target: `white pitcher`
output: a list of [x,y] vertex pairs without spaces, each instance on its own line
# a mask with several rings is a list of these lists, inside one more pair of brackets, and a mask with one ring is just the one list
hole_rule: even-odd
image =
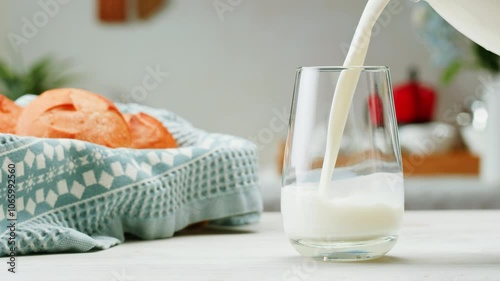
[[426,0],[441,16],[459,31],[472,40],[486,49],[500,55],[500,0]]

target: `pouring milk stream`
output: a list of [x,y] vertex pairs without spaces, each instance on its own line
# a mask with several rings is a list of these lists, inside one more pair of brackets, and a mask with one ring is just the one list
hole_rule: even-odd
[[[332,103],[329,120],[327,138],[327,143],[323,166],[320,181],[319,191],[322,197],[326,197],[326,192],[332,177],[342,138],[343,133],[354,93],[362,70],[354,69],[352,70],[343,71],[339,78]],[[390,0],[369,0],[363,13],[356,31],[347,56],[344,63],[344,67],[363,66],[367,54],[373,27]]]
[[[480,45],[489,50],[500,55],[500,34],[497,29],[500,25],[500,17],[498,13],[500,9],[500,2],[496,0],[482,0],[478,1],[464,0],[426,0],[439,14],[459,31]],[[328,129],[326,149],[319,187],[319,192],[322,198],[326,198],[326,194],[332,177],[351,103],[359,78],[361,70],[347,70],[342,73],[339,79],[331,107]],[[350,49],[344,63],[344,67],[360,66],[364,64],[370,41],[371,32],[377,20],[390,0],[369,0],[366,6],[352,41]]]

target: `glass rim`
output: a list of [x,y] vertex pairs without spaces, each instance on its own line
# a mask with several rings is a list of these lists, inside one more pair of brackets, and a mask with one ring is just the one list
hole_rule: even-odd
[[306,70],[313,70],[321,72],[338,72],[346,70],[350,70],[379,71],[386,71],[390,70],[390,66],[352,66],[348,67],[342,66],[302,66],[297,68],[298,72]]

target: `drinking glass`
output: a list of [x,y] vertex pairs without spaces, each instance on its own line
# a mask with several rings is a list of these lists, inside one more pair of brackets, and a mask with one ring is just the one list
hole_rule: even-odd
[[[302,67],[297,70],[283,168],[281,198],[281,209],[285,233],[296,250],[304,256],[325,260],[351,261],[373,259],[383,256],[395,245],[401,225],[404,208],[404,189],[401,157],[391,84],[389,67]],[[331,104],[340,77],[348,74],[360,77],[351,103],[343,106],[349,106],[347,120],[341,139],[340,148],[333,175],[327,185],[326,192],[319,192],[319,184],[325,151]]]

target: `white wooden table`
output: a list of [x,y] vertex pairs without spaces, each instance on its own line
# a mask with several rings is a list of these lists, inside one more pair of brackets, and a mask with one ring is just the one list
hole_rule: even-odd
[[407,212],[400,240],[388,256],[376,261],[352,263],[328,263],[312,261],[299,256],[288,243],[283,232],[279,213],[265,213],[260,224],[230,230],[210,229],[181,234],[171,239],[152,241],[130,241],[109,250],[82,254],[67,254],[18,257],[19,274],[7,274],[6,259],[0,259],[0,280],[65,281],[121,280],[126,281],[159,280],[203,280],[210,281],[233,280],[272,281],[287,280],[304,281],[333,280],[337,281],[350,280],[416,280],[465,281],[473,280],[490,281],[500,281],[500,211],[432,211],[428,212]]

